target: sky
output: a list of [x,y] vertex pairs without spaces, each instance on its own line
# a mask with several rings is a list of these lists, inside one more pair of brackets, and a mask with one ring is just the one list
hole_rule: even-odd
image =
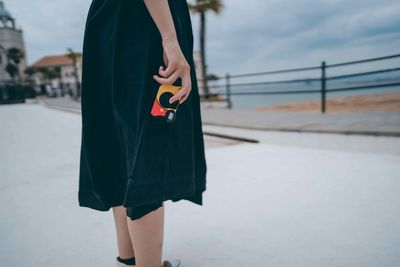
[[[209,12],[207,19],[206,53],[209,72],[219,75],[223,75],[228,72],[233,74],[265,71],[275,69],[319,65],[322,60],[333,63],[391,54],[400,53],[400,1],[396,0],[295,0],[249,0],[244,2],[240,0],[225,0],[222,13],[218,15]],[[64,53],[70,47],[77,51],[81,51],[85,20],[91,0],[4,0],[6,7],[17,18],[17,25],[23,28],[27,48],[28,62],[31,63],[45,55]],[[199,15],[191,14],[195,39],[195,51],[198,47]]]

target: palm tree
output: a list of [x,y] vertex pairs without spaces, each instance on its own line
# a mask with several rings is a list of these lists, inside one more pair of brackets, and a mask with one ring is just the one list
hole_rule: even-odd
[[10,76],[13,80],[21,81],[20,76],[19,65],[24,57],[24,52],[18,48],[14,47],[7,49],[7,61],[6,70]]
[[34,67],[27,67],[24,71],[24,72],[28,77],[32,77],[33,75],[37,73],[37,69]]
[[74,52],[70,47],[68,50],[67,58],[68,57],[72,60],[73,64],[73,70],[74,68],[73,74],[75,79],[77,91],[77,98],[81,97],[80,96],[80,83],[79,79],[78,72],[77,64],[78,54]]
[[202,66],[201,70],[203,79],[202,80],[202,86],[204,89],[204,93],[207,100],[209,97],[209,90],[207,80],[207,69],[205,49],[205,42],[206,20],[206,16],[205,16],[208,11],[212,11],[217,14],[221,12],[223,7],[222,0],[196,0],[195,4],[188,3],[189,9],[194,12],[200,14],[200,52],[201,56]]

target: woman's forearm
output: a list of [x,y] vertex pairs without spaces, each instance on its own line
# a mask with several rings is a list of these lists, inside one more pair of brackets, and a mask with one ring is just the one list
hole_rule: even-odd
[[[191,69],[180,47],[180,45],[177,39],[177,35],[173,19],[169,5],[168,0],[143,0],[148,10],[160,33],[162,40],[163,54],[163,58],[166,69],[162,66],[159,67],[158,75],[153,75],[153,78],[160,84],[174,84],[177,79],[181,78],[181,89],[169,99],[169,103],[173,103],[178,100],[181,105],[188,98],[192,89],[191,73]],[[140,0],[133,0],[138,1]]]
[[168,0],[143,0],[149,12],[159,31],[163,42],[171,41],[175,41],[177,37],[172,16],[169,7]]

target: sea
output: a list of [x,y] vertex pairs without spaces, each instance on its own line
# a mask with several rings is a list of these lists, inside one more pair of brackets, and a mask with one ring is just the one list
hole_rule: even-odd
[[[317,100],[321,100],[321,80],[313,81],[316,77],[314,76],[307,81],[291,83],[265,84],[261,82],[270,82],[275,80],[254,81],[247,79],[244,83],[255,83],[250,85],[239,85],[242,81],[231,80],[231,92],[268,92],[277,91],[282,92],[308,90],[318,90],[318,92],[306,93],[275,94],[231,95],[232,109],[250,109],[274,106],[275,105]],[[326,80],[326,90],[327,88],[326,98],[362,95],[367,95],[394,92],[400,92],[400,71],[384,73],[331,80]],[[225,95],[226,89],[224,82],[226,81],[222,80],[218,82],[210,83],[211,92],[214,93]],[[335,91],[329,92],[329,89],[349,87],[364,87],[376,86],[377,87],[343,91]],[[383,85],[396,82],[399,85],[387,87],[381,87],[378,85]],[[307,77],[298,77],[291,78],[294,79],[307,79]]]

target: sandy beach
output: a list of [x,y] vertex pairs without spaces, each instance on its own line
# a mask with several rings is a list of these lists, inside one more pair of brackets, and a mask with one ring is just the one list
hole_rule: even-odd
[[[391,93],[384,93],[369,95],[364,95],[340,97],[328,97],[326,103],[326,110],[329,112],[360,112],[383,111],[400,111],[400,92],[393,92]],[[262,108],[253,109],[251,110],[268,112],[283,111],[297,111],[320,112],[321,108],[320,103],[320,99],[316,101],[308,101],[295,103],[285,104]]]

